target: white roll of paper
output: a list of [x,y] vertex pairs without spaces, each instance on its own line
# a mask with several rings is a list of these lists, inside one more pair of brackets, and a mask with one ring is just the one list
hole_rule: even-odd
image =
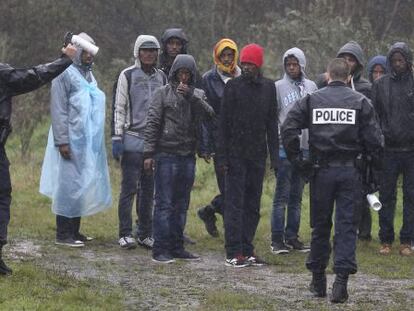
[[371,208],[375,211],[379,211],[382,207],[382,205],[378,198],[377,198],[375,194],[369,194],[365,197],[367,197],[367,200]]
[[73,35],[71,39],[71,43],[85,50],[90,53],[94,56],[98,53],[99,47],[89,42],[81,37],[77,35]]

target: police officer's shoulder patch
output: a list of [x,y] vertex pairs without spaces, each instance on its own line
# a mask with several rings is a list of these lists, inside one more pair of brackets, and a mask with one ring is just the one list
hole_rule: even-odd
[[355,124],[356,116],[356,110],[352,109],[334,108],[314,108],[312,114],[312,124]]

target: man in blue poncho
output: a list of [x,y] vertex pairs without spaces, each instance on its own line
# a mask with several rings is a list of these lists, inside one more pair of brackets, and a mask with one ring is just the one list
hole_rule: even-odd
[[[51,109],[52,125],[49,135],[40,184],[40,192],[52,199],[52,210],[56,215],[56,244],[72,247],[82,247],[86,241],[92,240],[79,232],[81,216],[91,215],[101,211],[111,206],[111,191],[106,156],[104,136],[105,106],[105,95],[98,87],[92,72],[93,55],[85,50],[78,49],[78,53],[71,66],[52,82],[51,95]],[[93,39],[84,32],[78,35],[93,44]]]

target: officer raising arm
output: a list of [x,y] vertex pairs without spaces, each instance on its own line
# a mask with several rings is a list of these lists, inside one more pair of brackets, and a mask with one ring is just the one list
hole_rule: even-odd
[[10,218],[11,190],[12,191],[10,178],[9,165],[5,150],[5,146],[7,138],[11,131],[11,97],[35,90],[50,81],[72,64],[72,59],[76,53],[76,48],[70,44],[62,49],[63,56],[50,63],[41,65],[32,68],[22,69],[16,69],[7,64],[0,63],[0,275],[11,274],[11,269],[4,264],[1,255],[1,249],[7,242],[7,229]]
[[[361,176],[354,163],[357,155],[361,153],[370,154],[374,159],[378,169],[380,161],[379,156],[382,149],[382,134],[376,119],[374,110],[368,99],[363,95],[354,91],[346,85],[349,74],[349,67],[345,60],[337,58],[328,63],[328,86],[299,100],[291,110],[282,126],[282,140],[289,160],[310,181],[311,207],[311,214],[310,218],[312,230],[311,251],[306,263],[307,268],[313,273],[310,290],[317,297],[326,297],[326,277],[325,272],[329,259],[331,249],[330,238],[333,210],[335,204],[334,266],[333,270],[336,276],[333,286],[331,301],[335,303],[343,303],[348,299],[347,287],[348,275],[356,273],[357,269],[355,254],[357,229],[355,216],[357,212],[358,204],[362,198],[361,187]],[[300,151],[299,136],[303,128],[309,128],[310,160],[303,160]]]

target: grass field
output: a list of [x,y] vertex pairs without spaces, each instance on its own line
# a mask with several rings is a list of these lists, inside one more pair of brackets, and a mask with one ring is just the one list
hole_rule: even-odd
[[[13,197],[11,222],[9,228],[10,246],[5,246],[5,258],[14,270],[13,276],[0,279],[0,310],[124,310],[125,306],[125,291],[122,284],[108,282],[104,279],[88,278],[79,278],[72,274],[40,264],[41,259],[14,258],[9,252],[10,247],[18,241],[28,240],[43,245],[42,256],[48,256],[48,248],[54,253],[55,217],[51,212],[49,200],[38,193],[40,171],[46,139],[47,125],[36,132],[33,142],[34,149],[30,159],[20,160],[16,139],[11,139],[6,148],[12,165]],[[218,240],[208,237],[201,222],[196,217],[197,207],[207,204],[216,192],[215,178],[213,172],[213,168],[198,160],[196,181],[194,187],[186,232],[198,242],[192,249],[203,255],[209,255],[224,258],[223,242],[223,230]],[[410,279],[414,277],[414,258],[400,258],[396,246],[392,255],[388,257],[381,257],[376,254],[379,246],[377,235],[378,229],[378,215],[373,212],[373,242],[358,244],[357,257],[360,273],[376,276],[381,280]],[[262,200],[261,219],[255,241],[258,254],[272,264],[272,272],[291,275],[307,275],[303,254],[293,254],[286,256],[275,256],[270,253],[270,218],[275,179],[272,171],[267,171]],[[116,244],[118,228],[117,209],[120,176],[119,165],[111,160],[110,167],[113,192],[113,207],[107,211],[81,220],[83,230],[96,238],[96,250],[111,248],[112,253],[120,253]],[[280,297],[274,297],[270,302],[267,296],[250,295],[246,293],[234,291],[230,285],[226,290],[210,289],[204,293],[194,293],[202,297],[197,309],[226,310],[240,309],[253,310],[290,310],[281,307]],[[301,239],[308,243],[310,238],[308,202],[308,190],[306,186],[303,200],[302,219],[300,233]],[[301,304],[304,309],[315,310],[329,310],[329,306],[317,304],[311,299]],[[396,218],[396,228],[401,228],[401,200],[399,200]],[[396,310],[404,309],[406,297],[396,297]],[[173,295],[167,287],[159,289],[159,297]],[[156,267],[153,272],[160,275],[169,274],[170,270]],[[372,310],[357,303],[351,310]],[[62,256],[77,256],[72,252],[62,250]],[[394,310],[393,304],[385,310]],[[219,229],[222,223],[219,218]],[[410,292],[414,290],[411,285]]]

